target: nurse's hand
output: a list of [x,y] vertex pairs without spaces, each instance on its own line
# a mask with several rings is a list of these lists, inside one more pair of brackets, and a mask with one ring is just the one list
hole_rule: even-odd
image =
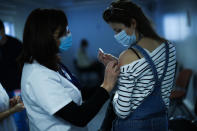
[[99,47],[98,56],[98,60],[106,66],[110,61],[118,61],[118,58],[110,54],[104,53],[102,49],[100,48]]
[[111,92],[111,91],[115,86],[117,79],[118,76],[120,72],[120,67],[117,61],[110,61],[107,65],[105,70],[105,74],[103,84],[100,86],[104,88],[109,92]]

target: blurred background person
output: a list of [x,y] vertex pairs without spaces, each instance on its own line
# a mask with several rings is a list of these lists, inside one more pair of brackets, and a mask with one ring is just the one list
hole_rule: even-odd
[[[97,76],[98,83],[101,83],[103,80],[103,75],[104,67],[100,62],[96,60],[92,60],[88,55],[87,48],[88,50],[88,41],[86,39],[82,39],[80,44],[80,48],[78,50],[76,59],[77,61],[77,71],[78,69],[79,73],[90,72],[94,72],[96,73],[98,77]],[[88,76],[87,76],[85,77],[90,77]]]
[[[0,20],[0,82],[5,89],[8,94],[9,98],[11,98],[17,95],[20,95],[20,86],[21,74],[19,70],[19,67],[16,61],[16,60],[18,56],[21,52],[22,46],[22,42],[18,40],[18,39],[6,34],[5,33],[5,28],[4,24],[2,20]],[[25,109],[24,111],[20,112],[14,114],[14,119],[19,130],[22,131],[26,131],[28,127],[27,128],[26,115]]]
[[2,20],[0,20],[0,82],[7,92],[10,98],[14,96],[14,90],[19,89],[20,89],[20,79],[21,75],[20,75],[18,66],[16,60],[16,59],[20,53],[22,48],[22,44],[19,40],[15,38],[5,34],[5,28]]

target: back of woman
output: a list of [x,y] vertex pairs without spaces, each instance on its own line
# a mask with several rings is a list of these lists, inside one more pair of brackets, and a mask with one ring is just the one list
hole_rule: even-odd
[[[155,82],[153,72],[151,68],[145,58],[141,58],[129,64],[125,65],[121,67],[121,73],[119,77],[118,87],[119,91],[117,92],[120,96],[120,98],[118,102],[117,100],[118,105],[116,106],[116,110],[120,117],[124,118],[126,117],[138,107],[144,100],[147,96],[151,94],[154,89]],[[169,97],[173,84],[175,69],[176,60],[175,49],[174,45],[170,43],[168,43],[169,47],[169,60],[167,70],[164,79],[161,84],[161,89],[162,97],[167,108],[169,105]],[[164,71],[165,61],[166,60],[165,55],[165,44],[163,43],[152,52],[149,52],[149,51],[145,49],[151,57],[156,67],[159,79],[162,75]],[[123,99],[130,99],[132,102],[129,107],[127,103],[120,100]]]
[[104,19],[112,28],[116,33],[114,36],[117,41],[122,45],[128,48],[121,53],[118,60],[120,64],[120,73],[118,83],[118,88],[113,99],[113,104],[115,112],[118,117],[114,120],[113,125],[113,130],[116,131],[124,130],[125,131],[150,131],[152,130],[167,131],[168,129],[167,109],[169,105],[169,98],[171,90],[173,85],[175,72],[176,54],[175,48],[173,44],[161,37],[156,33],[152,27],[150,22],[144,14],[140,7],[133,3],[129,1],[125,0],[121,0],[111,3],[110,7],[105,10],[103,14]]

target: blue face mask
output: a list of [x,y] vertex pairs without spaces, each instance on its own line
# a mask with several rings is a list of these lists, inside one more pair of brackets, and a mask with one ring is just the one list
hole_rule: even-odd
[[0,34],[0,40],[2,40],[2,36]]
[[60,51],[65,51],[69,49],[72,45],[72,36],[70,32],[68,35],[60,38],[60,46],[59,47]]
[[122,45],[126,47],[130,46],[130,45],[135,43],[136,41],[136,39],[135,30],[131,36],[127,35],[125,31],[123,29],[122,31],[114,36],[117,41],[118,42]]

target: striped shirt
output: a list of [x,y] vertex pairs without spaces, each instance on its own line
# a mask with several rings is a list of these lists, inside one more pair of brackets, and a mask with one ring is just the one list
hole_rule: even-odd
[[[153,72],[145,58],[141,58],[129,64],[120,67],[120,74],[118,80],[118,90],[117,90],[113,99],[113,105],[116,113],[119,117],[124,119],[125,118],[131,113],[142,103],[145,98],[153,92],[155,82],[153,78],[154,78]],[[175,47],[173,44],[169,43],[169,61],[167,71],[163,80],[161,88],[161,92],[163,100],[167,109],[169,106],[169,98],[172,88],[174,84],[174,79],[176,64],[176,52]],[[163,43],[152,52],[149,52],[149,51],[145,49],[152,59],[156,67],[158,74],[159,79],[163,73],[165,64],[165,58],[166,60],[165,53],[165,43]]]

